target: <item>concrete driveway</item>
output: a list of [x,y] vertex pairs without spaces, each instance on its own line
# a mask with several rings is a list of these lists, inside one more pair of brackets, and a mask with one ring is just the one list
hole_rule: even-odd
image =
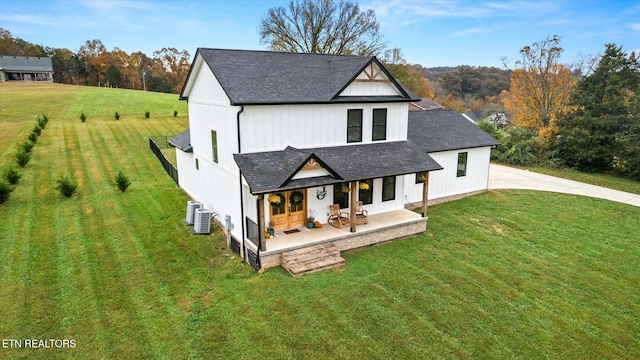
[[533,172],[495,164],[491,164],[489,176],[489,189],[524,189],[546,191],[578,195],[604,199],[618,202],[640,207],[640,195],[620,191],[551,176]]

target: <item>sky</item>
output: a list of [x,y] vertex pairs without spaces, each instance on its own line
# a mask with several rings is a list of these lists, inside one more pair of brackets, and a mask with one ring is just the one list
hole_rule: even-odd
[[[502,57],[506,57],[510,65],[520,58],[519,51],[522,47],[556,34],[562,38],[561,45],[565,50],[560,62],[569,63],[604,53],[605,43],[614,43],[628,52],[635,51],[640,54],[640,0],[552,0],[437,0],[384,0],[358,1],[361,8],[373,9],[380,24],[380,31],[388,48],[400,48],[407,62],[428,67],[465,65],[503,67]],[[128,53],[141,51],[149,56],[167,46],[188,51],[193,57],[198,47],[236,49],[267,50],[267,46],[259,42],[258,25],[269,8],[288,5],[288,1],[256,0],[200,0],[196,1],[176,0],[53,0],[47,1],[25,0],[0,0],[0,27],[11,32],[13,37],[53,48],[66,48],[75,52],[88,40],[99,39],[110,52],[116,47]]]

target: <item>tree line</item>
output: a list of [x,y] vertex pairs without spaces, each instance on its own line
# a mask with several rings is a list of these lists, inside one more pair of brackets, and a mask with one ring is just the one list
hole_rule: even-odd
[[187,76],[190,66],[190,54],[185,50],[180,51],[170,47],[155,51],[151,57],[139,51],[129,54],[117,47],[109,52],[100,40],[88,40],[75,52],[65,48],[56,48],[35,44],[19,38],[14,38],[9,30],[0,28],[0,55],[11,56],[51,57],[54,70],[54,81],[60,83],[93,86],[105,86],[130,89],[146,90],[170,93],[179,93]]

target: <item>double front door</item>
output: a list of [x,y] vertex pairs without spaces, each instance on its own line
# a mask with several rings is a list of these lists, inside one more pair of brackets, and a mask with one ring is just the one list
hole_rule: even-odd
[[274,222],[273,226],[274,230],[280,230],[303,226],[306,224],[306,190],[296,190],[294,191],[285,191],[273,194],[280,198],[280,202],[278,203],[270,202],[270,220]]

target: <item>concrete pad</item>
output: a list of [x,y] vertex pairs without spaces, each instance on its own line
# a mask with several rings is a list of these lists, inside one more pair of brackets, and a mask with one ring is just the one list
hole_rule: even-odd
[[491,164],[489,176],[489,189],[521,189],[546,191],[570,194],[590,197],[604,199],[640,207],[640,195],[620,191],[551,176],[533,172],[495,164]]

